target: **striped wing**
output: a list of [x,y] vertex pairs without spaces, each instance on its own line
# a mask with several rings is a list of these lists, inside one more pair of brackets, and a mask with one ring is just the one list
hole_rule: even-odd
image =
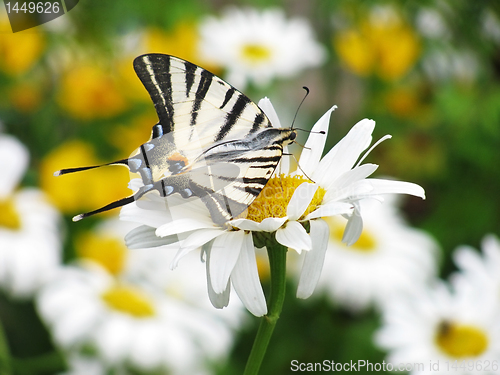
[[271,127],[270,122],[260,108],[246,96],[218,77],[206,70],[189,62],[172,56],[160,54],[149,54],[137,57],[134,61],[134,69],[150,95],[154,104],[158,116],[162,134],[173,132],[177,149],[181,150],[192,141],[194,128],[196,127],[198,139],[202,139],[204,146],[208,147],[216,142],[242,139],[266,127]]
[[[268,181],[282,156],[283,150],[283,145],[289,143],[293,137],[293,130],[270,128],[244,140],[226,142],[213,147],[200,156],[190,174],[189,183],[191,188],[195,195],[199,196],[208,208],[211,214],[212,220],[217,223],[223,223],[243,213],[246,209],[260,193]],[[235,171],[239,171],[238,175],[234,176]],[[210,166],[207,170],[204,166]],[[202,167],[195,167],[201,164]]]
[[179,192],[183,197],[198,196],[209,209],[214,222],[222,223],[239,215],[250,205],[268,181],[282,156],[283,146],[293,140],[295,132],[289,129],[274,129],[262,110],[246,96],[210,72],[189,62],[171,56],[159,54],[149,54],[137,57],[134,61],[134,69],[152,98],[160,121],[153,129],[152,140],[140,147],[140,152],[128,160],[132,171],[141,173],[145,185],[152,186],[164,196]]

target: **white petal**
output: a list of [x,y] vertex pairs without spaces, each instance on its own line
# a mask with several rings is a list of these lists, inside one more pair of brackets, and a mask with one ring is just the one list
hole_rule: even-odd
[[193,233],[183,242],[181,247],[177,253],[172,261],[171,266],[172,269],[177,267],[179,260],[185,255],[191,251],[201,246],[210,241],[216,237],[222,235],[225,231],[218,229],[203,229],[205,230],[200,230]]
[[219,294],[215,293],[213,289],[211,281],[210,266],[211,257],[210,256],[210,249],[207,249],[206,273],[207,279],[207,286],[209,298],[213,306],[219,309],[223,308],[228,306],[229,302],[230,294],[230,285],[229,280],[223,292]]
[[342,189],[347,188],[354,183],[361,180],[365,179],[373,173],[379,166],[375,164],[365,164],[348,171],[340,176],[335,180],[330,180],[328,184],[323,187],[328,191],[333,189],[339,191]]
[[264,316],[267,312],[267,307],[264,293],[263,292],[258,273],[256,258],[251,234],[246,234],[240,254],[231,276],[232,283],[240,299],[248,310],[255,316]]
[[163,209],[164,205],[155,203],[145,199],[148,198],[154,197],[153,193],[149,196],[141,198],[141,207],[137,206],[139,201],[134,201],[133,203],[126,205],[121,208],[119,216],[121,221],[134,222],[152,227],[157,228],[167,222],[171,222],[172,219],[169,211]]
[[23,176],[28,165],[29,155],[27,148],[14,137],[5,135],[0,135],[0,165],[2,169],[2,177],[0,180],[0,199],[10,195],[18,184]]
[[323,266],[326,251],[328,246],[329,230],[328,224],[322,219],[310,220],[310,236],[312,240],[312,250],[306,253],[300,276],[297,292],[297,297],[305,299],[309,297],[313,292],[318,282]]
[[321,217],[325,217],[352,213],[353,209],[353,204],[344,202],[338,202],[334,201],[321,206],[310,214],[306,216],[305,220],[309,220],[314,219]]
[[318,188],[318,185],[312,183],[304,182],[300,185],[299,185],[293,194],[287,207],[287,215],[289,220],[298,220],[303,214],[309,205],[315,193]]
[[95,340],[100,352],[107,361],[116,363],[124,360],[131,345],[133,334],[130,325],[130,320],[123,316],[118,316],[114,315],[111,319],[106,319],[100,326],[100,327],[93,332],[96,337]]
[[258,102],[258,105],[260,108],[265,114],[271,122],[272,126],[276,128],[281,128],[281,126],[279,118],[269,98],[265,97]]
[[371,194],[386,194],[390,193],[401,194],[407,194],[419,197],[425,199],[425,193],[424,189],[420,186],[416,184],[408,182],[379,179],[366,179],[374,188]]
[[359,157],[362,151],[368,147],[372,138],[372,134],[375,124],[374,120],[364,119],[357,123],[342,140],[337,143],[323,158],[311,177],[315,181],[322,186],[328,185],[330,181],[336,180],[339,176],[351,169],[354,165]]
[[157,229],[144,225],[132,229],[125,237],[126,246],[130,249],[140,249],[149,248],[173,244],[178,243],[179,239],[178,235],[173,235],[165,237],[160,237],[156,236],[155,231]]
[[191,219],[189,218],[183,219],[177,219],[171,222],[165,224],[156,229],[156,236],[163,237],[175,234],[178,234],[190,231],[199,229],[214,228],[213,223]]
[[274,232],[284,224],[288,217],[282,218],[266,218],[260,223],[253,221],[245,219],[240,219],[232,220],[227,223],[232,226],[243,230],[258,231]]
[[286,226],[277,230],[276,235],[276,240],[284,246],[295,249],[299,253],[303,250],[309,251],[312,247],[311,239],[302,225],[295,221],[287,222]]
[[233,232],[228,232],[216,238],[213,243],[210,253],[210,276],[213,289],[216,294],[221,294],[226,288],[231,274],[238,258],[242,245],[245,234],[244,231],[231,231]]
[[[276,128],[281,128],[281,124],[278,116],[270,100],[266,97],[259,101],[258,105],[263,111],[271,122],[272,126]],[[290,157],[286,155],[282,157],[278,165],[273,174],[274,175],[284,173],[289,175],[290,169]],[[283,154],[287,154],[289,153],[287,145],[283,149]]]
[[[322,155],[325,145],[329,127],[331,112],[338,107],[333,106],[318,120],[311,130],[311,131],[303,149],[298,163],[305,174],[311,176],[318,165]],[[317,134],[321,132],[325,134]]]
[[342,239],[342,242],[349,246],[354,244],[359,238],[362,232],[363,228],[363,221],[360,213],[356,208],[353,213],[349,219],[346,225]]

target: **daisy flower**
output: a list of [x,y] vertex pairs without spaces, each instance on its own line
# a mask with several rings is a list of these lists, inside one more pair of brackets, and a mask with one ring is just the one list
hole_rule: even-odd
[[15,190],[27,167],[29,158],[28,152],[24,146],[14,138],[6,135],[0,135],[0,159],[2,163],[2,178],[0,182],[0,288],[13,296],[22,298],[29,297],[45,282],[49,279],[58,266],[60,260],[61,242],[59,231],[59,223],[60,215],[47,201],[43,193],[35,188],[26,188],[19,190]]
[[206,373],[207,366],[212,362],[222,360],[232,342],[232,331],[225,322],[213,315],[185,303],[143,283],[134,283],[118,280],[102,269],[97,267],[80,268],[68,266],[61,269],[57,277],[43,288],[36,299],[39,313],[50,329],[56,344],[69,353],[85,353],[91,348],[107,367],[111,369],[131,367],[140,371],[160,370],[178,374]]
[[364,200],[359,203],[363,214],[364,227],[360,237],[353,245],[349,246],[342,242],[342,237],[345,227],[345,219],[336,216],[325,218],[330,231],[327,249],[325,256],[324,269],[329,270],[321,275],[319,285],[333,301],[355,311],[365,309],[373,303],[380,308],[397,292],[414,290],[415,285],[423,285],[436,276],[438,245],[424,232],[410,227],[400,218],[394,199],[387,199],[384,203],[374,200]]
[[[362,233],[363,225],[360,202],[371,198],[383,201],[382,194],[409,194],[424,198],[424,190],[416,184],[398,181],[368,178],[379,166],[372,164],[361,164],[372,149],[382,141],[391,137],[387,136],[376,143],[360,158],[361,153],[370,145],[375,124],[373,120],[364,119],[357,123],[342,140],[333,147],[325,156],[321,158],[326,141],[329,125],[330,114],[336,107],[334,106],[321,117],[313,127],[298,162],[299,169],[285,177],[277,176],[270,180],[261,194],[249,209],[249,214],[246,219],[234,220],[230,225],[245,230],[261,230],[271,232],[276,231],[276,240],[281,244],[298,251],[307,250],[305,255],[297,292],[298,298],[307,298],[312,294],[320,276],[327,247],[330,229],[327,222],[323,218],[342,215],[348,219],[341,241],[350,246],[356,242]],[[250,214],[254,205],[259,205],[256,216]],[[310,228],[309,234],[299,222],[308,224]],[[273,123],[274,111],[267,110]],[[260,102],[264,109],[271,105]]]
[[[257,270],[253,232],[272,233],[278,243],[299,252],[307,250],[298,289],[298,297],[305,298],[311,294],[319,278],[328,241],[329,227],[322,217],[344,214],[348,219],[343,241],[350,245],[356,242],[362,231],[362,222],[359,201],[366,198],[376,198],[385,193],[405,193],[424,197],[423,189],[417,185],[398,181],[366,179],[378,167],[371,164],[360,165],[362,159],[355,165],[360,154],[370,143],[374,124],[373,120],[362,120],[321,160],[321,155],[324,148],[332,107],[314,126],[299,161],[302,172],[317,182],[311,183],[309,179],[296,173],[273,177],[248,209],[246,217],[230,221],[224,226],[215,225],[206,208],[199,199],[188,202],[174,195],[168,198],[168,208],[164,198],[152,194],[123,208],[121,212],[121,219],[144,224],[127,235],[128,247],[141,248],[165,245],[177,250],[173,263],[173,268],[185,254],[202,247],[206,260],[209,298],[215,307],[225,307],[228,303],[231,284],[246,308],[256,316],[267,314],[266,302]],[[265,99],[258,103],[275,127],[280,125],[269,99]],[[309,234],[301,222],[309,226]]]
[[250,8],[241,9],[229,8],[220,19],[209,17],[202,21],[199,28],[201,37],[199,46],[201,57],[210,62],[224,67],[228,70],[226,79],[242,90],[248,80],[258,85],[266,85],[273,77],[291,77],[306,68],[318,66],[325,60],[326,53],[323,47],[316,41],[311,27],[305,19],[300,18],[286,19],[282,10],[276,9],[269,9],[261,11]]
[[413,369],[409,374],[487,374],[498,373],[498,362],[500,358],[500,321],[498,313],[498,301],[491,301],[485,293],[469,284],[463,283],[456,284],[451,288],[443,282],[437,282],[433,288],[426,289],[422,288],[411,295],[395,299],[386,308],[383,315],[383,326],[376,332],[375,342],[380,348],[389,351],[386,361],[396,367],[402,363],[421,364]]

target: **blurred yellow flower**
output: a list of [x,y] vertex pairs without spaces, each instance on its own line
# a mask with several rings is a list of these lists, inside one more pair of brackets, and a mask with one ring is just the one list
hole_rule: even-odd
[[107,118],[118,114],[125,109],[127,103],[118,84],[112,74],[104,70],[97,65],[88,63],[73,67],[67,70],[63,75],[57,98],[60,106],[75,118],[87,120],[97,118]]
[[145,34],[145,44],[147,49],[154,52],[171,54],[189,61],[197,60],[197,46],[199,38],[196,26],[194,23],[188,22],[179,22],[169,33],[162,30],[155,28],[148,29]]
[[199,48],[200,36],[198,31],[198,27],[194,22],[184,21],[177,24],[172,30],[168,32],[158,29],[153,28],[146,31],[144,39],[147,50],[154,52],[164,53],[184,59],[197,65],[199,65],[212,72],[220,75],[221,71],[221,67],[202,58],[199,52]]
[[53,173],[57,170],[64,168],[102,164],[96,158],[89,144],[79,141],[71,141],[60,146],[45,157],[41,164],[41,186],[61,212],[73,214],[78,211],[88,211],[98,208],[118,199],[128,196],[131,192],[127,188],[130,177],[127,169],[116,167],[106,167],[86,172],[80,172],[54,178]]
[[447,160],[445,148],[431,137],[423,133],[412,133],[405,135],[401,135],[395,143],[382,154],[378,155],[382,159],[391,161],[390,168],[385,167],[381,168],[381,172],[385,174],[402,176],[406,178],[413,178],[420,179],[424,177],[430,177],[439,175],[446,168]]
[[127,56],[117,63],[117,71],[119,74],[119,83],[121,91],[130,99],[132,100],[149,102],[151,100],[148,93],[137,76],[134,70],[133,65],[133,61],[136,56]]
[[21,112],[32,112],[39,108],[39,106],[42,100],[42,91],[40,85],[31,81],[27,81],[23,82],[19,82],[9,90],[9,98],[11,103],[15,108]]
[[[153,126],[159,121],[153,105],[151,105],[149,112],[132,119],[131,123],[118,126],[110,133],[109,142],[122,151],[124,157],[128,156],[143,143],[147,142],[150,137]],[[119,137],[115,135],[119,133]]]
[[412,89],[404,87],[398,87],[393,89],[385,95],[385,101],[387,109],[396,116],[404,118],[413,118],[423,110],[422,105],[418,93],[415,89]]
[[75,243],[76,252],[79,257],[85,260],[89,260],[97,263],[107,270],[111,274],[116,275],[120,274],[124,267],[126,262],[127,254],[128,250],[125,245],[124,241],[113,235],[107,235],[104,233],[95,233],[89,232],[80,236]]
[[420,53],[420,42],[414,30],[395,13],[391,12],[389,17],[372,17],[349,29],[340,31],[333,39],[333,44],[341,60],[351,71],[361,76],[367,76],[374,73],[386,80],[395,80],[404,76],[415,63]]
[[165,32],[159,29],[149,29],[145,35],[145,42],[146,46],[149,51],[160,52],[176,56],[191,62],[195,64],[203,66],[204,68],[217,74],[220,74],[220,67],[208,62],[201,57],[199,53],[199,48],[200,36],[198,30],[198,26],[193,22],[184,21],[178,23],[170,32]]
[[121,81],[123,89],[127,96],[134,100],[149,101],[150,97],[135,73],[132,62],[134,58],[138,55],[146,53],[163,53],[179,57],[196,64],[200,65],[216,74],[220,74],[220,68],[201,59],[198,53],[198,46],[199,38],[197,26],[194,22],[183,21],[176,24],[176,25],[171,31],[165,31],[158,28],[150,28],[145,31],[141,41],[141,48],[137,50],[136,55],[125,57],[118,65],[118,70],[121,76]]
[[19,75],[24,73],[32,67],[40,57],[45,47],[45,36],[40,32],[40,28],[31,29],[15,33],[12,33],[6,17],[0,19],[0,70],[10,75]]

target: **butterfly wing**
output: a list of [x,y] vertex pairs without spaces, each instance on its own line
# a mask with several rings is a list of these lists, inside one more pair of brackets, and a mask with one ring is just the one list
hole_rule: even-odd
[[210,72],[189,62],[171,56],[159,54],[150,54],[137,57],[134,61],[135,70],[153,100],[160,121],[153,130],[152,140],[147,145],[142,158],[148,162],[154,186],[164,197],[177,192],[186,197],[193,195],[200,197],[209,210],[215,223],[222,223],[242,213],[261,191],[271,176],[281,158],[284,144],[291,142],[293,130],[272,128],[271,123],[260,108],[246,96]]
[[[295,138],[295,130],[273,128],[269,120],[261,109],[246,96],[218,77],[204,69],[191,63],[172,56],[160,54],[148,54],[137,57],[134,61],[134,69],[150,95],[155,106],[159,121],[153,128],[151,139],[139,147],[136,153],[128,158],[105,164],[106,165],[118,164],[127,166],[132,172],[140,174],[144,185],[132,196],[119,200],[93,211],[75,216],[75,221],[91,215],[122,206],[140,198],[151,190],[158,190],[163,197],[179,192],[182,197],[198,196],[208,208],[215,223],[223,223],[238,215],[248,207],[264,187],[280,160],[283,152],[283,147]],[[54,175],[60,175],[100,167],[92,166],[59,170]]]
[[[269,128],[243,140],[231,141],[216,145],[205,152],[195,161],[194,166],[190,173],[190,187],[194,194],[200,197],[208,208],[214,222],[223,223],[241,214],[253,201],[260,193],[267,183],[282,156],[284,144],[291,142],[293,130]],[[236,177],[235,172],[239,172]]]
[[137,57],[134,61],[134,69],[150,95],[158,115],[162,135],[174,131],[177,149],[181,150],[192,141],[195,127],[198,136],[207,147],[217,142],[242,139],[266,127],[271,127],[271,123],[259,107],[246,96],[212,73],[187,61],[172,56],[160,54],[148,54]]

